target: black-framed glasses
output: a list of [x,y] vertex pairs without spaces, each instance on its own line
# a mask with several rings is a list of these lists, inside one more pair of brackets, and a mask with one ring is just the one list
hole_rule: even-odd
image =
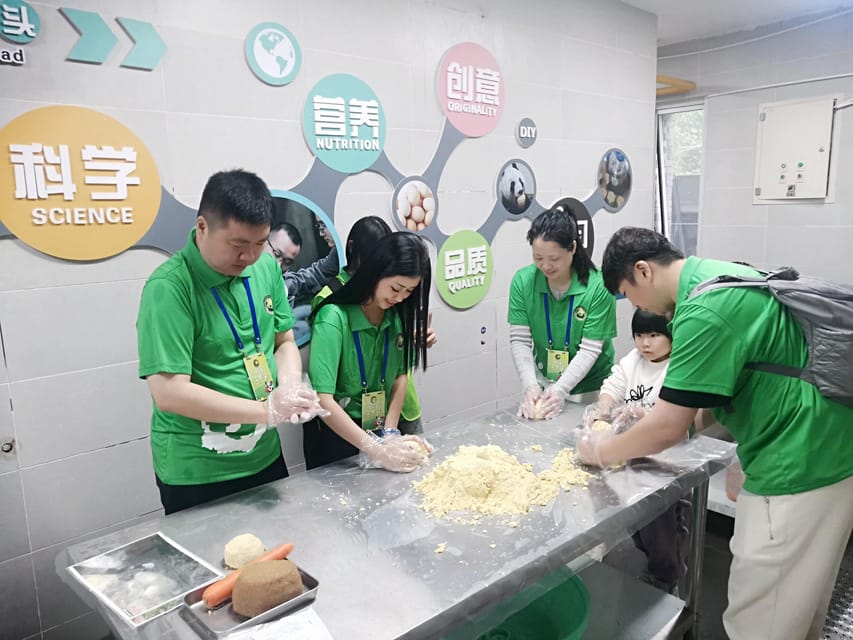
[[272,253],[275,259],[281,266],[288,267],[292,266],[295,260],[292,258],[285,257],[277,248],[273,246],[268,237],[267,239],[267,243],[272,251]]

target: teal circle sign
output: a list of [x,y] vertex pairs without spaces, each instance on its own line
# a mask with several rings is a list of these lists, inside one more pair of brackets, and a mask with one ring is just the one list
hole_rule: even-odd
[[23,0],[3,0],[0,9],[0,37],[14,44],[25,45],[33,41],[38,35],[41,29],[40,19],[33,7]]
[[281,25],[273,22],[264,22],[254,27],[247,36],[244,47],[246,60],[251,70],[261,81],[274,86],[281,86],[290,83],[297,75],[301,66],[301,50],[297,41],[291,32]]
[[450,306],[459,309],[466,309],[472,307],[482,301],[489,289],[493,273],[493,258],[491,248],[487,240],[477,232],[470,230],[463,230],[455,233],[447,239],[438,252],[435,279],[437,289],[442,299]]
[[303,111],[303,132],[310,151],[324,164],[337,171],[347,174],[358,173],[370,167],[379,157],[383,151],[386,135],[386,123],[384,111],[377,96],[371,87],[358,78],[348,74],[333,74],[321,79],[309,92]]

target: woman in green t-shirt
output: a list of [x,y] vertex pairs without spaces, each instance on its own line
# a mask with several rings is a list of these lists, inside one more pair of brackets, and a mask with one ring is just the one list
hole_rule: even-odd
[[616,336],[615,298],[603,285],[602,278],[582,242],[576,216],[568,205],[560,204],[536,217],[527,235],[532,251],[534,263],[517,271],[511,282],[508,316],[511,349],[515,366],[523,385],[524,393],[518,415],[530,419],[550,418],[559,414],[568,395],[598,390],[615,362],[611,339]]
[[[376,216],[366,216],[356,221],[348,234],[345,251],[346,267],[323,287],[312,300],[312,310],[316,308],[320,302],[343,286],[357,270],[365,257],[373,252],[378,241],[392,232],[388,224],[382,219]],[[422,414],[420,400],[414,385],[414,379],[410,370],[407,382],[404,400],[398,427],[402,434],[423,434],[421,418]],[[437,336],[432,327],[430,322],[427,329],[427,347],[431,348],[437,341]]]
[[423,241],[413,233],[397,232],[381,238],[344,285],[321,302],[315,309],[309,371],[322,407],[329,412],[328,416],[305,423],[303,448],[308,469],[348,457],[362,451],[377,465],[393,471],[408,472],[416,469],[423,460],[422,448],[410,446],[413,441],[426,447],[415,435],[399,436],[398,426],[410,366],[426,368],[426,359],[429,292],[431,273],[428,251]]

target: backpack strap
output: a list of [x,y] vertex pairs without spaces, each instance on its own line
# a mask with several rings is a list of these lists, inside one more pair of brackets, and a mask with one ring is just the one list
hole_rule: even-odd
[[800,277],[798,271],[792,267],[784,267],[777,270],[768,272],[758,270],[761,275],[754,277],[731,275],[723,275],[701,282],[692,290],[688,296],[688,300],[708,291],[724,288],[739,287],[767,287],[769,281],[774,279],[779,280],[796,280]]

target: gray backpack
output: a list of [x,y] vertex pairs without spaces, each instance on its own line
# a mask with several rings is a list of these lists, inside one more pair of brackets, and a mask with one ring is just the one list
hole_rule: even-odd
[[687,298],[691,299],[711,290],[727,287],[759,287],[767,289],[799,322],[808,345],[808,364],[804,369],[779,364],[756,362],[747,363],[746,368],[799,378],[818,386],[821,395],[853,408],[853,287],[811,277],[801,277],[794,268],[787,267],[771,272],[762,272],[760,277],[720,276],[703,282],[696,286]]

